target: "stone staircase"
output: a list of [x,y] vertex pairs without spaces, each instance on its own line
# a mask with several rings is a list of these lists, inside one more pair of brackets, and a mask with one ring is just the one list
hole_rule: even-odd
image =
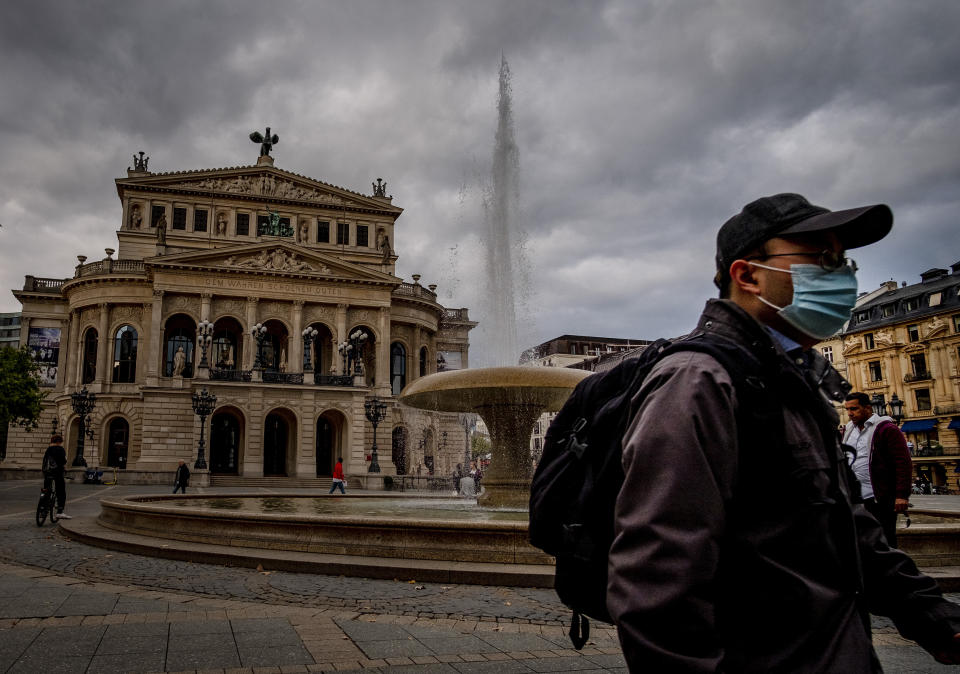
[[304,489],[329,491],[332,481],[330,477],[310,478],[286,477],[250,477],[231,475],[210,475],[210,487],[247,488],[256,488],[275,489],[279,488],[290,489]]

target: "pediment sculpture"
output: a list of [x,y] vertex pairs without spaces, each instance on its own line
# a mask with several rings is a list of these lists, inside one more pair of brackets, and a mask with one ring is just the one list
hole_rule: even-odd
[[289,253],[282,249],[278,248],[271,251],[263,250],[257,255],[245,257],[231,256],[223,262],[226,266],[273,271],[312,271],[327,274],[331,274],[331,269],[324,265],[318,267],[300,258],[297,253]]
[[353,203],[340,197],[318,189],[283,179],[278,180],[273,174],[265,173],[259,176],[243,176],[219,178],[210,178],[194,181],[188,181],[171,185],[172,188],[201,189],[217,192],[271,196],[297,200],[317,202],[328,204],[349,205]]
[[926,337],[928,337],[947,328],[947,323],[939,316],[934,316],[926,325]]
[[843,353],[846,354],[861,345],[861,340],[859,336],[855,335],[851,335],[843,341]]
[[876,344],[886,346],[892,346],[894,341],[894,336],[891,330],[881,330],[874,333],[874,340]]

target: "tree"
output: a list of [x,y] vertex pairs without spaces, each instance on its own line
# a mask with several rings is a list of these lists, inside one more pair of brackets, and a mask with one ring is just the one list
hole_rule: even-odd
[[47,393],[40,391],[39,369],[28,348],[24,346],[19,349],[8,347],[0,347],[0,422],[5,427],[9,424],[21,426],[29,431],[37,427],[41,411],[41,404]]
[[474,434],[471,439],[471,456],[473,459],[477,459],[489,453],[490,449],[490,440],[480,434]]

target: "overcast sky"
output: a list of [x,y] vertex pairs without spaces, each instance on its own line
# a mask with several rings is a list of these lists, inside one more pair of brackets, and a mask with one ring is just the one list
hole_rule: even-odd
[[[435,284],[446,307],[471,307],[471,317],[483,321],[480,196],[489,176],[496,122],[497,75],[502,52],[510,64],[520,169],[527,280],[521,289],[533,318],[522,320],[521,349],[565,333],[653,339],[690,330],[712,288],[714,243],[718,226],[753,198],[787,190],[834,210],[885,201],[896,215],[893,233],[878,245],[855,252],[862,291],[890,278],[917,283],[921,271],[960,261],[957,214],[960,210],[960,4],[956,0],[639,2],[486,1],[202,2],[75,2],[16,0],[5,4],[0,37],[0,279],[5,289],[22,288],[24,275],[67,277],[80,253],[95,259],[115,243],[122,208],[113,183],[142,148],[156,172],[255,164],[258,148],[246,136],[269,125],[281,138],[273,153],[278,167],[365,193],[379,176],[404,212],[397,225],[398,275]],[[0,294],[0,311],[18,311],[19,304],[8,290]],[[473,332],[474,354],[482,354],[483,332]]]

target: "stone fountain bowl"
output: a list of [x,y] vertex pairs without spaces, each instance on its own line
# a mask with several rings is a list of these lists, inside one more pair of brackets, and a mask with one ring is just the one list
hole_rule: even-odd
[[558,410],[579,382],[592,373],[586,371],[566,368],[516,366],[460,370],[439,373],[420,378],[406,387],[398,398],[401,404],[421,409],[446,412],[474,412],[482,417],[490,433],[492,461],[490,469],[483,480],[484,491],[478,497],[478,504],[489,507],[526,508],[528,504],[531,469],[529,440],[533,423],[545,412]]

